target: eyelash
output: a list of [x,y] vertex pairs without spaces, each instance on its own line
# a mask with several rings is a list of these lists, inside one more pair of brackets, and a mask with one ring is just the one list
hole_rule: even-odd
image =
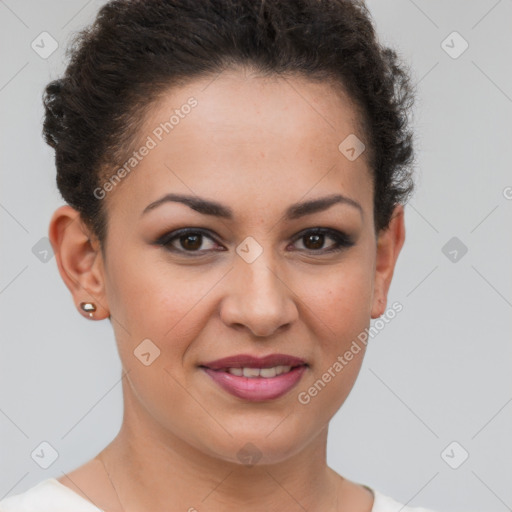
[[[292,242],[294,243],[307,236],[314,235],[326,235],[334,240],[334,248],[314,250],[315,249],[303,249],[307,252],[325,254],[339,252],[354,245],[352,238],[344,233],[330,228],[310,228],[299,233]],[[159,238],[155,243],[162,246],[167,250],[177,253],[186,253],[192,257],[198,257],[204,255],[208,250],[202,250],[188,251],[184,249],[180,249],[170,246],[171,242],[191,234],[198,234],[208,238],[217,243],[212,237],[207,230],[200,228],[183,228],[166,234]]]

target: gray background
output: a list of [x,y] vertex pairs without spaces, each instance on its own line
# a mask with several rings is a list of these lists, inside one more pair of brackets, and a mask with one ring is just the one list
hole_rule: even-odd
[[[512,264],[512,0],[436,1],[416,0],[368,1],[382,43],[392,45],[410,65],[418,91],[414,120],[417,140],[417,191],[406,208],[407,239],[396,268],[387,306],[398,300],[405,309],[372,339],[356,386],[331,424],[328,451],[328,464],[347,478],[370,485],[402,502],[447,511],[512,511]],[[102,1],[24,1],[0,0],[0,42],[1,174],[0,219],[2,230],[0,292],[1,325],[0,384],[0,498],[26,490],[44,478],[57,477],[89,460],[116,435],[122,419],[121,368],[109,322],[87,321],[77,312],[50,253],[45,264],[39,243],[47,234],[51,214],[62,202],[55,184],[54,154],[41,137],[43,87],[64,70],[64,50],[72,33],[92,21]],[[48,59],[42,59],[30,46],[43,30],[49,32],[60,46]],[[45,470],[35,463],[30,454],[45,440],[59,453],[55,462]],[[445,51],[458,52],[462,47],[457,35],[441,43],[455,30],[470,44],[467,50],[455,59]],[[457,262],[442,248],[454,236],[459,247]],[[456,469],[461,460],[465,450],[470,457]],[[468,252],[460,257],[463,243]],[[444,448],[457,441],[454,450]]]

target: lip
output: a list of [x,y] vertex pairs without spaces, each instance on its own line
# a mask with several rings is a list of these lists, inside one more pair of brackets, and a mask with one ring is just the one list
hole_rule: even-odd
[[239,354],[200,364],[199,366],[205,367],[214,370],[220,370],[230,368],[240,368],[244,367],[251,368],[268,368],[279,365],[288,366],[299,366],[306,365],[306,363],[303,359],[293,356],[285,354],[271,354],[264,357],[257,357],[247,354]]
[[213,370],[209,368],[202,367],[202,370],[210,376],[222,389],[239,398],[250,401],[262,401],[275,399],[281,397],[297,385],[303,374],[307,369],[306,365],[294,367],[288,372],[275,377],[268,378],[256,377],[240,377],[221,370]]
[[[284,354],[273,354],[260,358],[245,354],[241,354],[220,359],[199,365],[202,370],[217,384],[223,389],[232,395],[248,401],[262,401],[276,399],[284,395],[297,385],[308,366],[304,360],[296,357]],[[289,372],[270,378],[237,376],[225,371],[229,368],[268,368],[280,365],[293,367]]]

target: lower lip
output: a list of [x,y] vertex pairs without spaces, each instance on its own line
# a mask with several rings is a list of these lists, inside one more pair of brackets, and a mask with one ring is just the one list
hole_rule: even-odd
[[237,376],[227,372],[214,370],[207,368],[202,368],[210,377],[226,391],[237,397],[250,401],[262,401],[275,399],[289,392],[299,381],[308,366],[300,366],[292,369],[288,372],[275,377],[268,378],[258,377],[249,377]]

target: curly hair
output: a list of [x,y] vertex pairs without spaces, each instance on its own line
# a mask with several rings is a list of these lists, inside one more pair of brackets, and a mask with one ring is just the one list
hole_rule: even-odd
[[414,99],[414,92],[407,67],[394,50],[380,45],[364,0],[113,0],[103,6],[90,26],[75,34],[66,52],[69,62],[62,77],[48,83],[43,94],[45,113],[43,132],[46,142],[55,149],[57,185],[64,200],[76,210],[98,239],[103,249],[107,231],[107,214],[105,204],[93,193],[113,166],[126,159],[154,102],[170,88],[238,66],[250,67],[266,75],[297,76],[332,83],[348,95],[359,114],[359,124],[367,142],[366,158],[373,178],[374,223],[376,232],[388,227],[394,207],[407,201],[412,192],[413,134],[409,128],[408,114]]

